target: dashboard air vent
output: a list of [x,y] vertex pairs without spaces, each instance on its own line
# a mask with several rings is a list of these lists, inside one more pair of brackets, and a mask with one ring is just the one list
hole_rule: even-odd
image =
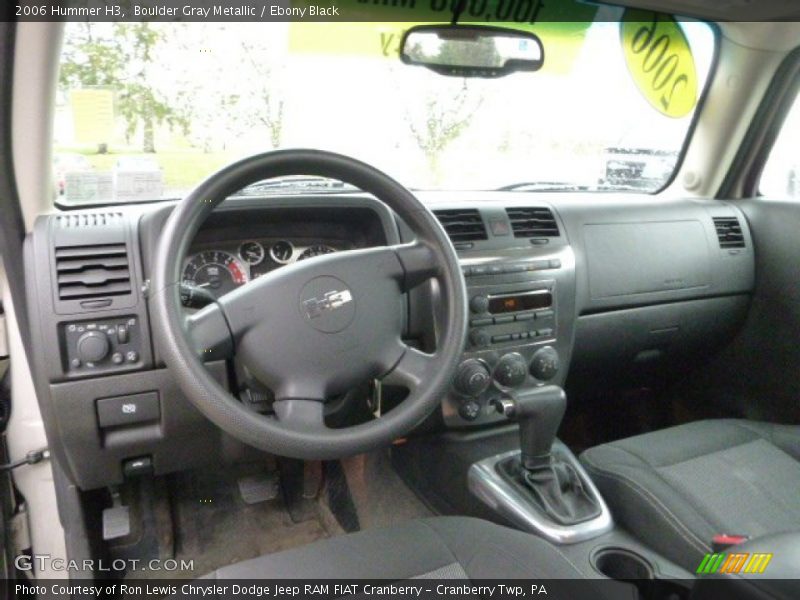
[[713,220],[719,241],[720,247],[724,249],[733,248],[745,248],[745,239],[739,222],[736,217],[714,217]]
[[556,220],[551,210],[545,207],[525,207],[521,208],[507,208],[506,211],[510,221],[515,238],[528,238],[559,237],[560,233]]
[[126,244],[112,244],[58,247],[55,251],[56,270],[59,299],[69,300],[126,295],[131,293],[131,279]]
[[442,225],[453,243],[479,241],[488,239],[486,229],[480,213],[477,209],[444,209],[434,211],[435,215]]
[[58,215],[57,219],[58,227],[62,229],[75,229],[91,227],[100,227],[118,224],[122,218],[122,213],[116,212],[109,212],[107,213],[79,213]]

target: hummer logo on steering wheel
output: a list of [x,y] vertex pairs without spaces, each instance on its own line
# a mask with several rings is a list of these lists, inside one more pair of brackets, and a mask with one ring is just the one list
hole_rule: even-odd
[[303,302],[308,318],[313,319],[321,316],[324,311],[328,311],[336,309],[352,301],[352,293],[347,289],[340,291],[333,290],[324,294],[321,299],[315,298],[308,299]]

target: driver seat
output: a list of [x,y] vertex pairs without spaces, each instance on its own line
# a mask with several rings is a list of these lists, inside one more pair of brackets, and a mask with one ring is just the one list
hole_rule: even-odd
[[203,579],[383,579],[399,581],[409,579],[530,579],[581,579],[588,577],[556,547],[536,536],[479,519],[464,517],[436,517],[409,521],[390,528],[369,530],[335,537],[297,548],[255,558],[220,568]]

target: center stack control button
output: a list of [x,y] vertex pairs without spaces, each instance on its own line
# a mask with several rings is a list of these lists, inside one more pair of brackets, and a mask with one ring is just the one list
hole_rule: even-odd
[[491,375],[488,367],[483,361],[476,359],[469,359],[462,362],[459,366],[454,379],[454,386],[458,392],[464,395],[473,397],[478,396],[488,387],[491,382]]
[[473,345],[478,347],[482,347],[487,346],[491,343],[492,339],[490,335],[486,330],[482,329],[475,329],[470,332],[470,340]]
[[520,354],[516,352],[506,354],[502,357],[496,366],[494,372],[494,378],[501,386],[509,388],[516,387],[524,383],[527,375],[528,365],[524,357]]
[[489,307],[489,298],[484,295],[476,295],[471,298],[470,303],[470,308],[472,312],[478,314],[482,314],[487,312]]

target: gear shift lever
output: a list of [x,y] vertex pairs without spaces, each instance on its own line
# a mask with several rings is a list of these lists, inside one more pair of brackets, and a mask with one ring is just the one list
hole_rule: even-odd
[[496,409],[502,414],[519,422],[519,433],[522,465],[525,469],[532,470],[551,465],[551,448],[566,409],[566,394],[560,386],[549,385],[532,389],[513,396],[500,398],[494,402]]
[[600,513],[600,506],[587,491],[579,474],[571,464],[552,452],[552,446],[566,409],[566,394],[560,386],[549,385],[528,390],[495,400],[494,405],[498,412],[519,422],[520,460],[501,466],[506,475],[532,495],[534,501],[545,514],[558,523],[570,525],[595,517]]

